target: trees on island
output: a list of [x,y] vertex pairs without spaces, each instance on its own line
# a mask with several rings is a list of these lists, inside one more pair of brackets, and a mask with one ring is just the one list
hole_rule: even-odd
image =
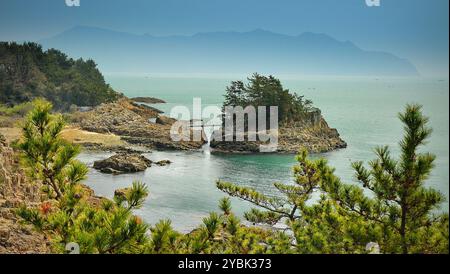
[[232,81],[230,86],[227,87],[223,106],[240,106],[244,108],[248,106],[252,106],[256,109],[260,106],[264,106],[268,107],[273,106],[278,106],[278,118],[280,123],[285,123],[298,121],[300,119],[312,109],[312,101],[305,99],[304,97],[283,88],[281,81],[273,76],[264,76],[256,73],[249,77],[247,85],[240,81]]
[[405,136],[400,144],[401,154],[398,160],[392,157],[387,146],[376,149],[376,157],[367,167],[361,162],[354,163],[355,177],[360,185],[343,183],[324,159],[311,160],[305,151],[300,152],[293,170],[295,179],[293,184],[274,184],[281,194],[276,197],[269,197],[252,189],[218,181],[217,187],[228,194],[250,202],[257,206],[243,216],[251,223],[272,225],[285,221],[288,230],[277,230],[261,226],[246,226],[233,214],[229,197],[219,201],[220,213],[214,212],[204,219],[200,226],[188,234],[182,234],[173,230],[169,220],[163,220],[153,226],[146,225],[139,217],[133,215],[133,210],[141,207],[148,193],[147,186],[136,181],[129,190],[117,192],[113,200],[94,197],[90,191],[80,183],[86,178],[87,170],[86,166],[75,160],[79,148],[62,140],[59,134],[64,125],[61,116],[51,114],[51,104],[38,99],[24,124],[22,140],[16,145],[22,156],[22,165],[29,173],[30,178],[43,185],[42,191],[48,198],[38,207],[21,207],[17,212],[23,220],[49,236],[56,252],[63,252],[67,243],[73,242],[78,244],[82,253],[291,253],[367,253],[366,246],[369,242],[377,243],[382,253],[448,253],[448,213],[439,213],[438,208],[444,199],[442,194],[423,185],[432,170],[435,157],[431,154],[419,152],[419,148],[425,143],[431,132],[419,106],[411,105],[399,116],[405,127]]

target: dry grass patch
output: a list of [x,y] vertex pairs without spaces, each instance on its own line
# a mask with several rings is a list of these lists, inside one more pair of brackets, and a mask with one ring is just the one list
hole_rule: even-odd
[[17,127],[0,127],[0,134],[4,136],[7,142],[10,143],[14,141],[19,139],[22,135],[22,129]]
[[79,128],[73,127],[66,127],[61,133],[62,138],[70,142],[77,144],[89,143],[100,144],[106,147],[123,146],[127,144],[121,140],[119,136],[112,134],[104,134],[91,132],[83,130]]
[[[101,145],[105,147],[113,147],[126,146],[126,142],[122,141],[119,136],[112,134],[104,134],[91,132],[80,129],[76,127],[68,126],[61,133],[62,138],[70,142],[81,145],[86,144],[96,144]],[[22,129],[18,127],[0,127],[0,134],[4,136],[7,142],[10,143],[21,138],[22,134]]]

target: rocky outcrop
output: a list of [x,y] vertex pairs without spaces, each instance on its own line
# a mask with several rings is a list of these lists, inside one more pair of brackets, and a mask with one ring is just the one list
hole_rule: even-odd
[[118,145],[114,146],[107,146],[101,143],[82,142],[84,143],[79,143],[79,145],[81,145],[83,149],[87,151],[100,152],[106,152],[125,153],[150,153],[151,151],[147,149],[138,147],[130,147]]
[[37,232],[29,226],[22,225],[18,217],[16,216],[15,211],[20,205],[35,206],[39,205],[44,198],[40,192],[40,187],[39,183],[35,183],[31,184],[18,166],[18,160],[14,152],[6,143],[2,135],[0,135],[0,254],[9,253],[50,253],[50,242],[45,235]]
[[141,122],[141,127],[147,123],[148,119],[157,118],[159,114],[146,108],[135,105],[127,99],[121,99],[116,102],[112,103],[103,104],[87,112],[74,114],[72,119],[74,123],[79,124],[82,129],[92,132],[103,133],[127,133],[126,128],[128,126],[134,126]]
[[135,97],[130,99],[133,100],[131,101],[142,103],[151,104],[155,104],[166,103],[165,101],[157,98],[151,97]]
[[173,163],[169,160],[162,160],[154,163],[157,165],[160,166],[166,166],[171,164]]
[[144,108],[156,113],[160,114],[164,113],[164,112],[154,107],[144,104],[140,103],[132,102],[133,105],[139,108]]
[[156,119],[156,123],[162,125],[171,125],[176,122],[176,120],[172,118],[162,115],[161,115]]
[[150,167],[153,162],[142,155],[135,153],[120,153],[115,155],[114,155],[107,159],[94,162],[93,168],[98,170],[103,173],[114,174],[132,173],[145,171],[149,167]]
[[279,129],[279,138],[278,151],[284,153],[296,153],[301,149],[306,149],[311,153],[321,153],[339,149],[346,148],[347,144],[340,136],[337,130],[329,127],[325,119],[321,118],[317,123],[304,126],[294,125],[290,127],[286,126]]
[[[275,152],[282,153],[296,153],[302,149],[306,149],[311,153],[321,153],[347,147],[346,141],[342,140],[337,130],[330,127],[322,116],[319,110],[314,110],[299,121],[295,123],[284,124],[279,126],[278,135],[278,144]],[[260,152],[260,145],[267,145],[267,143],[259,141],[252,142],[246,141],[225,141],[225,137],[220,130],[213,134],[220,137],[222,133],[222,140],[212,140],[210,146],[212,152],[233,153],[256,153]],[[246,134],[243,140],[248,140]],[[236,140],[236,135],[233,139]]]
[[[152,111],[145,107],[134,105],[127,99],[122,99],[114,103],[103,104],[97,107],[93,110],[85,113],[79,113],[74,121],[81,128],[87,131],[101,133],[110,133],[120,136],[122,140],[132,144],[143,145],[153,149],[166,150],[199,150],[206,141],[173,141],[170,134],[171,125],[176,121],[169,118],[167,119]],[[160,123],[151,123],[148,119],[156,119]]]

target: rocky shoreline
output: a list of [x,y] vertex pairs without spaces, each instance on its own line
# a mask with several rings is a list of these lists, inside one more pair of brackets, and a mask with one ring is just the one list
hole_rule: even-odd
[[184,141],[176,142],[171,139],[170,132],[171,126],[176,120],[166,117],[155,111],[144,106],[134,104],[128,99],[123,98],[116,102],[112,103],[103,104],[87,112],[79,113],[74,114],[72,120],[73,126],[76,126],[85,131],[103,134],[112,134],[120,137],[121,140],[129,144],[143,146],[150,149],[167,150],[200,150],[207,140],[197,141]]
[[[178,142],[171,139],[170,132],[171,126],[176,120],[165,116],[158,112],[143,105],[135,104],[132,100],[124,98],[116,102],[103,104],[87,112],[73,114],[73,125],[83,131],[116,136],[121,140],[122,144],[108,146],[97,143],[82,142],[81,145],[88,149],[113,151],[118,152],[133,151],[132,147],[137,146],[152,150],[172,150],[199,151],[206,142],[206,137],[199,141],[184,141]],[[311,153],[321,153],[343,148],[347,146],[336,129],[330,127],[319,110],[315,109],[298,122],[281,125],[278,132],[278,147],[275,153],[296,153],[302,149],[306,149]],[[210,145],[212,153],[259,153],[262,142],[235,141],[229,142],[212,140]]]

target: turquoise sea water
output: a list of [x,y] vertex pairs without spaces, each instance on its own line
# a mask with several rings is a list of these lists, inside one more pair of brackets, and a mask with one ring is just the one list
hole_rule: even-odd
[[[336,172],[345,182],[354,182],[350,163],[357,160],[368,161],[374,158],[373,147],[380,145],[390,145],[394,155],[398,154],[398,143],[402,136],[402,127],[397,118],[397,113],[401,111],[407,103],[418,103],[423,105],[424,112],[429,118],[434,131],[429,143],[424,149],[437,155],[436,167],[426,184],[442,191],[448,199],[449,191],[449,80],[415,78],[411,79],[321,78],[295,79],[291,77],[281,78],[284,86],[314,101],[315,106],[319,107],[330,126],[337,128],[343,138],[348,144],[348,148],[314,156],[327,158],[330,164],[336,168]],[[292,180],[291,167],[295,163],[294,155],[211,155],[205,152],[154,152],[147,155],[151,160],[169,159],[174,163],[166,167],[151,167],[146,172],[131,175],[109,176],[91,170],[88,183],[99,195],[112,196],[114,189],[130,186],[133,180],[141,180],[149,185],[150,195],[143,208],[136,213],[152,224],[161,219],[171,219],[175,228],[185,232],[195,227],[210,211],[217,210],[217,201],[225,195],[215,188],[215,180],[220,179],[256,188],[270,195],[276,195],[272,182],[288,182]],[[166,100],[169,103],[157,105],[161,110],[169,112],[172,107],[178,105],[192,106],[193,97],[201,97],[203,105],[220,105],[225,88],[231,80],[244,79],[246,77],[177,77],[107,76],[107,81],[116,89],[131,97],[138,96],[152,96]],[[80,157],[84,162],[91,163],[95,160],[105,158],[107,154],[84,153]],[[250,207],[247,203],[233,199],[234,210],[241,214]],[[448,211],[448,203],[444,203],[442,210]]]

